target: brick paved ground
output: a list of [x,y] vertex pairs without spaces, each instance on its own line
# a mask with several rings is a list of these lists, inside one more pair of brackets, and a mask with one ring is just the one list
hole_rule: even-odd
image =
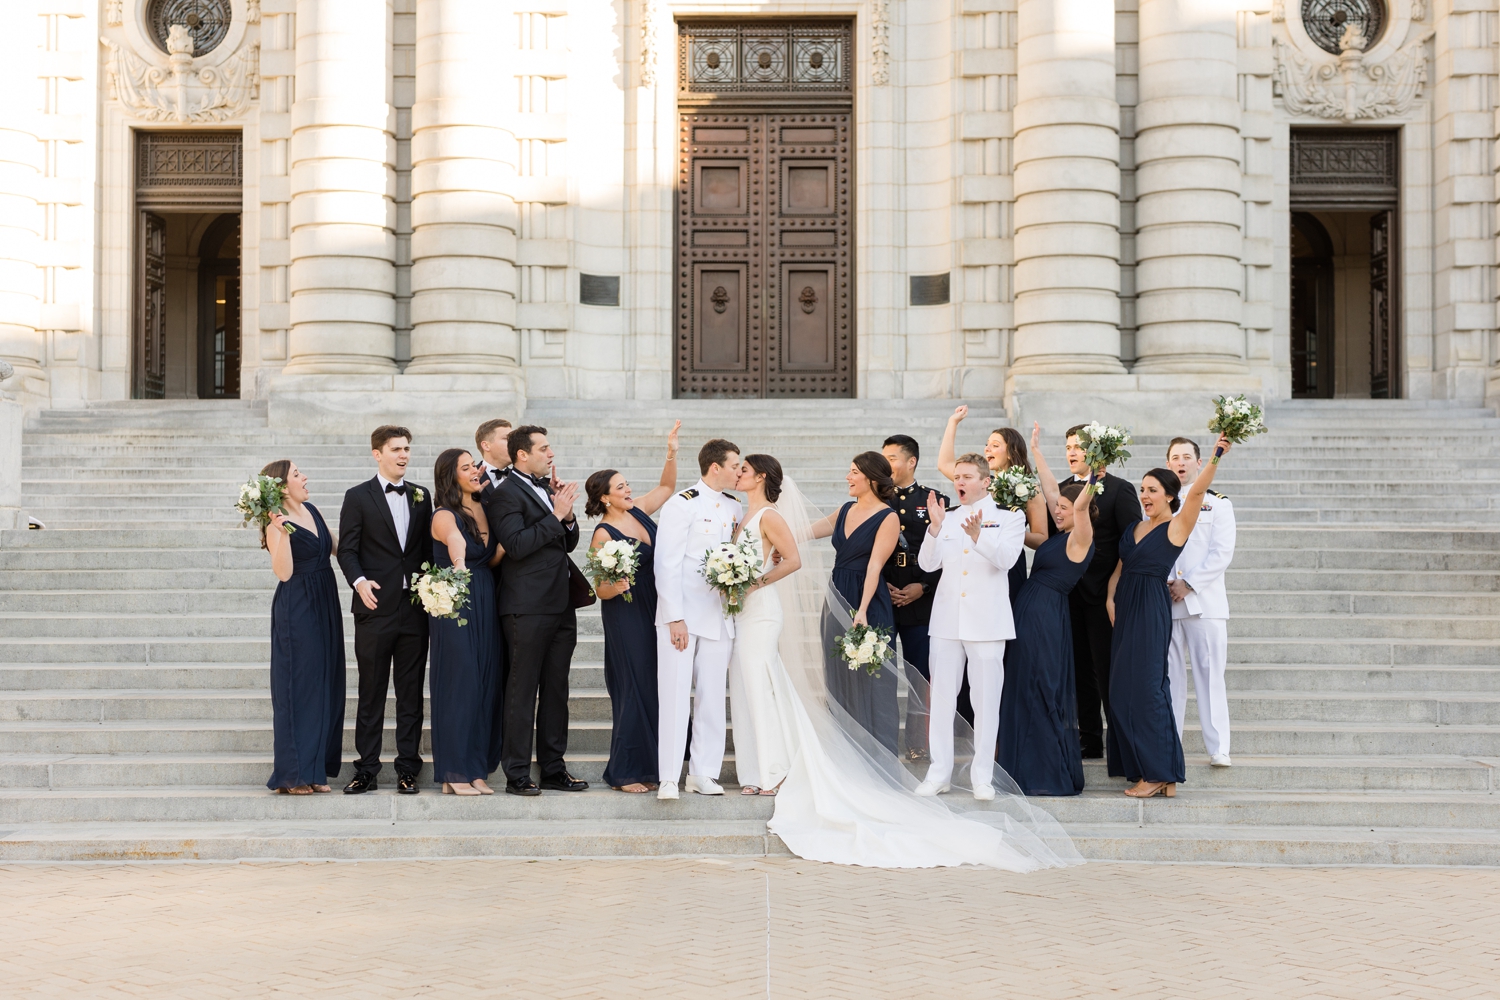
[[856,870],[797,860],[476,861],[0,868],[0,982],[6,997],[352,997],[659,998],[854,997],[1197,998],[1494,997],[1500,986],[1500,871],[1441,869],[1315,869],[1108,865],[1022,876],[973,869],[908,872]]

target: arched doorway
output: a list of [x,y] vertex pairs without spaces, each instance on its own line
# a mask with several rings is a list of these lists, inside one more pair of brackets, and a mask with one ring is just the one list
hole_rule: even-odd
[[1291,239],[1292,270],[1291,287],[1291,347],[1292,391],[1294,398],[1331,398],[1333,394],[1334,298],[1333,245],[1327,230],[1312,213],[1294,212],[1292,216]]

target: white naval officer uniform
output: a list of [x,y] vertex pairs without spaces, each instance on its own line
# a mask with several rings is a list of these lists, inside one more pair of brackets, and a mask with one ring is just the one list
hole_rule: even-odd
[[[653,562],[657,589],[658,694],[659,708],[659,781],[679,781],[686,746],[691,694],[692,741],[689,774],[718,780],[722,766],[726,739],[726,683],[734,633],[734,620],[725,615],[722,599],[700,573],[704,553],[715,544],[731,541],[742,511],[739,501],[710,488],[700,480],[694,487],[672,496],[661,509]],[[681,652],[671,645],[669,622],[683,620],[689,633],[687,648]]]
[[[975,722],[975,752],[970,774],[972,788],[990,786],[996,749],[1006,641],[1015,637],[1008,587],[1008,574],[1023,549],[1026,527],[1023,513],[1000,509],[987,493],[979,501],[949,511],[935,537],[930,533],[918,553],[918,564],[923,571],[943,570],[934,597],[929,625],[930,647],[930,764],[925,781],[946,784],[951,780],[954,764],[954,718],[966,661]],[[984,513],[978,542],[972,541],[962,526],[977,508]]]
[[1235,552],[1236,524],[1232,503],[1222,495],[1210,490],[1204,501],[1199,518],[1172,571],[1171,579],[1182,579],[1191,588],[1183,600],[1172,602],[1173,627],[1168,659],[1169,679],[1174,713],[1179,735],[1184,731],[1186,698],[1186,660],[1191,659],[1199,718],[1206,751],[1210,756],[1230,754],[1230,729],[1225,680],[1229,610],[1224,576]]

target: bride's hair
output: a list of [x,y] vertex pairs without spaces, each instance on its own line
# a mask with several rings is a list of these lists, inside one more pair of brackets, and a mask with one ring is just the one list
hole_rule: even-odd
[[781,465],[774,457],[764,454],[745,455],[744,462],[756,473],[765,477],[763,486],[767,502],[776,503],[781,494],[784,475]]
[[868,451],[856,455],[853,460],[853,464],[870,482],[871,487],[877,498],[888,504],[894,497],[896,490],[890,464],[880,452]]

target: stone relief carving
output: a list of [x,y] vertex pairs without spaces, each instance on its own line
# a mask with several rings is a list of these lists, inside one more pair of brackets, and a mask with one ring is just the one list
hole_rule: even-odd
[[1280,39],[1274,40],[1276,91],[1292,114],[1306,114],[1349,122],[1381,118],[1405,113],[1419,94],[1428,77],[1424,46],[1431,32],[1411,40],[1381,63],[1365,62],[1365,51],[1368,43],[1355,24],[1348,25],[1340,39],[1340,53],[1336,60],[1311,59]]
[[655,0],[641,0],[640,85],[647,88],[656,86],[661,45],[659,12]]
[[247,0],[246,7],[246,22],[252,24],[259,23],[261,18],[261,5],[260,0]]
[[889,85],[890,45],[889,41],[890,21],[889,0],[872,0],[872,83],[877,86]]
[[106,66],[115,97],[138,117],[150,121],[203,122],[225,121],[241,115],[258,96],[259,43],[248,44],[219,66],[206,66],[193,70],[194,40],[184,25],[171,25],[167,42],[167,66],[154,65],[107,38],[100,39],[109,51]]
[[1410,19],[1414,22],[1419,22],[1425,20],[1427,13],[1427,4],[1426,0],[1413,0],[1410,4]]
[[1271,11],[1272,22],[1281,23],[1285,21],[1285,8],[1283,0],[1273,0]]
[[108,26],[117,27],[121,25],[123,21],[123,0],[106,0],[105,9],[105,22]]

